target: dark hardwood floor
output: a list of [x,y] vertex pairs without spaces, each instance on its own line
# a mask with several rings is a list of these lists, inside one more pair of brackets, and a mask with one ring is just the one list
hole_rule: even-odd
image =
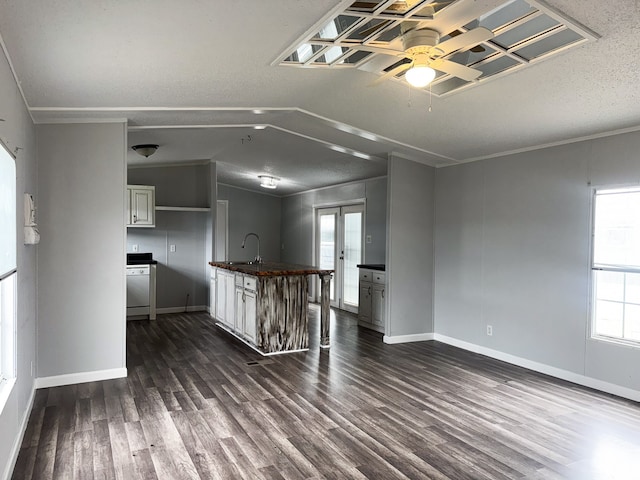
[[219,479],[405,479],[620,479],[640,479],[640,404],[606,395],[435,342],[384,345],[380,334],[359,328],[353,315],[332,313],[332,349],[319,350],[318,309],[311,307],[311,351],[263,358],[216,327],[205,313],[158,316],[158,320],[128,322],[128,378],[38,390],[13,479]]

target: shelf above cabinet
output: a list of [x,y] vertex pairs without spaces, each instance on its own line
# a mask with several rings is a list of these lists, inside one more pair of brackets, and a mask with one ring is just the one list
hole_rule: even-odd
[[155,209],[157,211],[165,211],[188,212],[209,212],[212,210],[208,207],[185,207],[163,206],[156,206]]

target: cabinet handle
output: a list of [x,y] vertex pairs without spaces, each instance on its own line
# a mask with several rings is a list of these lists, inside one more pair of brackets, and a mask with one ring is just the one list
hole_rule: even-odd
[[133,223],[137,223],[137,216],[135,213],[133,216]]
[[371,286],[369,286],[368,289],[368,295],[371,295]]
[[385,289],[381,290],[381,295],[384,300],[384,293],[385,291],[383,290]]

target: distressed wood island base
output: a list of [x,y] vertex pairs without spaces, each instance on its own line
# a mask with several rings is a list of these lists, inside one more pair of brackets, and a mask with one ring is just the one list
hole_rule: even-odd
[[321,347],[329,348],[329,284],[333,270],[324,270],[309,266],[269,262],[254,264],[231,262],[210,262],[211,267],[210,302],[211,315],[218,321],[220,326],[262,354],[269,355],[305,350],[309,349],[308,306],[308,275],[319,274],[321,281]]

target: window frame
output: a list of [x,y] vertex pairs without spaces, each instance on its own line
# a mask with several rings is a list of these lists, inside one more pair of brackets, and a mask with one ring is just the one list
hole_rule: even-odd
[[[589,280],[589,337],[593,340],[601,341],[640,349],[640,340],[635,340],[622,337],[607,335],[601,333],[597,333],[596,325],[597,301],[596,296],[597,292],[596,281],[597,272],[610,272],[640,274],[640,267],[605,264],[596,264],[595,260],[596,232],[596,210],[597,196],[606,193],[640,193],[640,184],[623,184],[621,185],[593,186],[591,194],[590,251]],[[630,302],[625,302],[623,297],[622,305],[635,303]]]
[[[17,291],[18,279],[17,267],[18,239],[18,221],[17,166],[16,157],[0,140],[0,148],[14,164],[13,173],[13,193],[15,197],[13,221],[15,225],[15,263],[11,262],[9,270],[0,273],[0,414],[2,413],[16,381],[17,373],[17,311],[18,295]],[[8,293],[12,296],[9,323],[3,315],[6,304],[5,296],[7,293],[4,288],[11,282]]]

